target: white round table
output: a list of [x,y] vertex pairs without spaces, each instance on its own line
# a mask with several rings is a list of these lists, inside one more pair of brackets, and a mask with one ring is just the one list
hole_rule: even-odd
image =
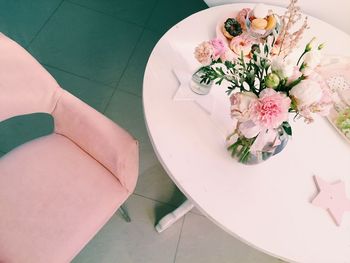
[[[199,66],[193,57],[193,49],[201,42],[215,37],[215,28],[217,21],[232,10],[239,10],[244,7],[253,7],[249,4],[233,4],[211,8],[197,13],[180,22],[167,32],[156,45],[149,59],[144,76],[143,96],[144,112],[149,134],[156,154],[170,177],[193,204],[210,219],[226,231],[249,245],[269,254],[291,262],[320,263],[341,263],[350,262],[350,213],[346,213],[340,226],[336,226],[326,210],[313,206],[310,201],[318,192],[312,175],[317,175],[329,182],[344,180],[350,197],[350,146],[333,128],[324,118],[317,119],[312,125],[307,125],[301,120],[291,122],[293,129],[293,136],[282,153],[259,165],[247,166],[240,164],[231,158],[225,147],[225,136],[213,121],[209,114],[193,101],[175,101],[173,97],[180,85],[172,70],[179,67],[186,62],[192,70]],[[317,36],[319,41],[327,44],[326,53],[350,55],[350,37],[341,31],[317,19],[310,17],[310,27],[299,46],[303,47],[313,36]],[[273,7],[279,13],[283,13],[284,9]]]

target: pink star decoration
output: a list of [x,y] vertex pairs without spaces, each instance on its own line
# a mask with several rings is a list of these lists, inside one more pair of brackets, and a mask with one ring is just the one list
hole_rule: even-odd
[[343,181],[341,181],[331,184],[326,182],[318,176],[314,176],[315,182],[319,191],[318,195],[313,199],[311,203],[316,206],[320,207],[327,210],[330,214],[335,222],[337,226],[340,226],[344,212],[350,211],[350,199],[348,199],[346,195],[345,184]]

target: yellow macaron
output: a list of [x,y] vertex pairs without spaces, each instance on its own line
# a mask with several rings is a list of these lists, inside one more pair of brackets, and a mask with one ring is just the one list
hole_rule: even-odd
[[266,19],[262,18],[257,18],[253,20],[252,20],[251,24],[253,29],[265,29],[267,27],[268,23],[268,21]]
[[276,17],[275,19],[274,15],[271,15],[267,17],[267,24],[265,28],[265,30],[272,30],[276,25]]

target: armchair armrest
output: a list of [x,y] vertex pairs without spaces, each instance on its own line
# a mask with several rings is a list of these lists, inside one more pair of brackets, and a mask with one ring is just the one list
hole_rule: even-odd
[[112,173],[129,192],[133,191],[135,187],[138,175],[138,142],[127,132],[102,114],[97,111],[68,92],[62,89],[62,94],[52,114],[54,118],[55,128],[55,132],[63,135],[69,138]]

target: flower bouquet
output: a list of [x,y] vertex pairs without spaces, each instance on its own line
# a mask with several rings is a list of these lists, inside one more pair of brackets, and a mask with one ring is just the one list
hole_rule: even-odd
[[[201,82],[205,84],[212,83],[226,87],[231,104],[231,116],[236,124],[231,134],[227,136],[228,149],[239,162],[246,164],[254,164],[259,163],[280,152],[285,146],[292,133],[292,129],[289,123],[289,113],[294,113],[296,118],[303,118],[307,124],[314,120],[314,114],[326,115],[332,104],[331,97],[325,82],[317,72],[317,68],[321,61],[321,52],[324,44],[316,45],[315,38],[311,40],[304,49],[298,60],[294,62],[287,58],[289,54],[301,37],[303,31],[308,27],[305,22],[297,32],[289,33],[292,24],[297,21],[296,17],[300,18],[298,13],[299,9],[295,5],[296,1],[292,0],[287,12],[281,19],[284,24],[279,28],[272,29],[266,37],[253,38],[247,31],[247,25],[242,22],[248,19],[249,13],[253,12],[253,17],[271,15],[271,13],[258,12],[242,9],[237,18],[232,18],[229,25],[234,25],[234,31],[237,35],[232,37],[229,45],[224,40],[217,38],[202,43],[195,49],[195,57],[203,65],[200,69],[201,75]],[[242,41],[240,46],[235,45],[236,41]],[[247,16],[242,18],[242,13]],[[233,52],[237,56],[232,56]]]

